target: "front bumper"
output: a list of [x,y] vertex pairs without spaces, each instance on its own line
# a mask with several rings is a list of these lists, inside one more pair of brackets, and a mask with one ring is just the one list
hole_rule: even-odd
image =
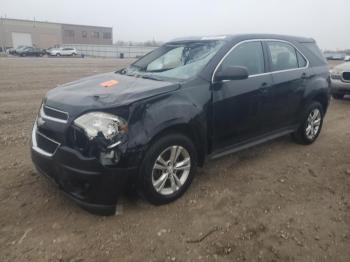
[[37,170],[42,174],[52,179],[59,187],[65,193],[82,207],[87,210],[93,213],[105,215],[110,215],[115,213],[118,198],[124,191],[130,179],[136,175],[137,171],[137,167],[129,168],[112,168],[103,166],[96,158],[89,158],[85,157],[75,150],[65,146],[60,145],[53,154],[46,154],[38,149],[34,144],[31,149],[31,154],[32,160]]
[[340,80],[336,80],[332,79],[331,82],[331,92],[334,94],[350,94],[350,82],[344,82]]

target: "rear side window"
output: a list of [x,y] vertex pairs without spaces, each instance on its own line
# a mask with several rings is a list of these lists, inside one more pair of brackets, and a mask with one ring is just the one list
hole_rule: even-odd
[[297,52],[297,56],[299,68],[306,67],[307,63],[306,59],[297,51],[295,52]]
[[296,50],[290,45],[286,43],[278,42],[268,42],[267,44],[270,52],[272,65],[271,66],[272,71],[276,71],[292,69],[297,68],[299,67],[297,57]]
[[220,66],[223,68],[231,66],[243,66],[247,68],[250,75],[254,75],[264,73],[264,59],[262,47],[261,42],[258,41],[254,42],[249,42],[238,45],[225,59]]

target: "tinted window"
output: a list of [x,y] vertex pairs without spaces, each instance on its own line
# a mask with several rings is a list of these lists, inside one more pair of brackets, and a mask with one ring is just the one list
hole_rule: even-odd
[[231,66],[243,66],[248,69],[249,75],[253,75],[257,74],[264,73],[264,60],[262,47],[261,42],[248,42],[239,45],[226,57],[221,66],[223,68]]
[[296,50],[297,54],[298,64],[300,68],[305,67],[307,64],[307,62],[305,58],[297,51]]
[[298,63],[296,53],[294,47],[288,44],[280,42],[269,42],[268,45],[269,50],[271,55],[272,65],[272,71],[276,71],[283,70],[298,68]]

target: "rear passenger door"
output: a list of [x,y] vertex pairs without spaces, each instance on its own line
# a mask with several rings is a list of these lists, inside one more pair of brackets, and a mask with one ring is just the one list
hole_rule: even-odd
[[308,63],[305,57],[289,42],[275,40],[277,41],[265,41],[264,43],[267,54],[268,54],[269,66],[271,72],[273,83],[269,91],[269,101],[267,104],[267,110],[265,111],[268,115],[264,116],[265,122],[265,131],[272,131],[277,129],[291,126],[296,124],[297,117],[297,112],[299,111],[306,85],[306,81],[309,76],[308,73]]

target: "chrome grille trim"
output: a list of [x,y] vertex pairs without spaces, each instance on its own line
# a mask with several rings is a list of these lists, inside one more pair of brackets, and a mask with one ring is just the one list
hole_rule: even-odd
[[[64,123],[62,124],[67,124],[69,116],[69,114],[68,113],[51,107],[42,105],[42,106],[40,110],[40,117],[42,117],[44,119],[50,120],[55,122]],[[68,117],[67,118],[66,120],[50,116],[47,115],[44,110],[44,107],[54,111],[56,111],[60,113],[64,114]]]
[[[45,156],[50,157],[51,157],[54,155],[61,144],[56,141],[53,140],[49,138],[43,134],[38,131],[37,128],[37,120],[35,120],[35,123],[33,127],[32,134],[32,149],[38,153]],[[50,153],[38,147],[37,143],[36,134],[38,134],[49,140],[54,143],[57,144],[56,150],[52,153]]]

